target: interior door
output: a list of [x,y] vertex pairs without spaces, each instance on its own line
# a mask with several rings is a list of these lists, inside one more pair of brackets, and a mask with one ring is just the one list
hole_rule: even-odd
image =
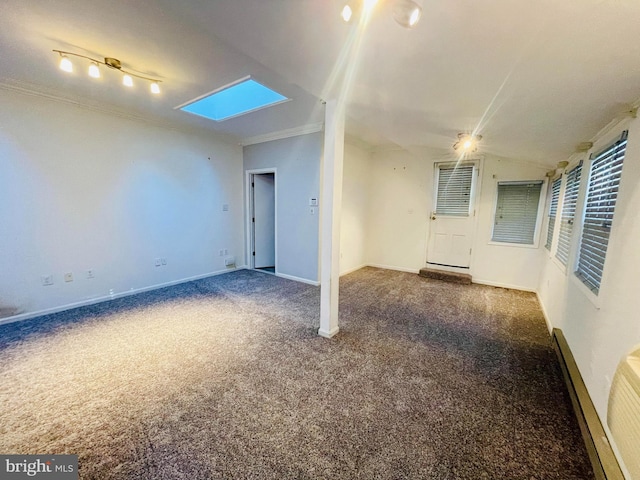
[[275,178],[274,173],[253,174],[253,227],[254,237],[253,241],[254,249],[254,268],[275,268]]
[[478,172],[477,165],[472,163],[462,164],[437,164],[435,175],[435,208],[431,215],[427,257],[427,263],[438,265],[465,268],[470,267],[473,240],[474,224],[474,201]]

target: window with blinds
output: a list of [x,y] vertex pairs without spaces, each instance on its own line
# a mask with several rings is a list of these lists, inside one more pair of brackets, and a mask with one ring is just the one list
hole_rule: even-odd
[[551,250],[552,243],[555,226],[557,211],[558,204],[562,178],[558,178],[553,182],[552,187],[552,192],[548,215],[548,219],[547,240],[545,246],[546,250]]
[[470,211],[470,203],[472,182],[474,169],[474,165],[464,165],[456,167],[439,167],[438,183],[435,214],[450,216],[468,216]]
[[583,228],[576,274],[581,281],[595,293],[599,292],[613,217],[615,208],[627,142],[627,132],[625,131],[620,140],[598,154],[592,159],[588,184],[585,206]]
[[562,207],[560,228],[556,253],[556,257],[563,265],[567,265],[575,217],[577,200],[579,191],[582,167],[582,161],[579,164],[566,174],[566,183]]
[[494,225],[492,241],[501,242],[533,245],[534,241],[542,184],[540,180],[530,182],[499,182]]

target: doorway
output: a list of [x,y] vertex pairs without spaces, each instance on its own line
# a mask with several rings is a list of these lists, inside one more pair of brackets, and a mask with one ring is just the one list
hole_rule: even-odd
[[248,171],[249,211],[250,234],[249,249],[250,267],[269,273],[276,274],[276,174],[275,170]]
[[475,201],[478,179],[478,162],[465,162],[463,163],[443,163],[435,165],[434,186],[434,209],[431,213],[427,257],[427,264],[435,266],[470,269],[475,222]]

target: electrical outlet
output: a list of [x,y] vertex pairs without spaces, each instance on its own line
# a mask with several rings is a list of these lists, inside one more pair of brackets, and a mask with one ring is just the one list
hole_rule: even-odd
[[70,272],[66,273],[65,272],[64,278],[65,282],[72,282],[73,280],[73,274]]
[[54,279],[53,275],[47,275],[41,277],[41,282],[43,286],[49,286],[54,284]]
[[88,269],[86,272],[86,278],[89,279],[93,279],[95,277],[95,273],[93,269]]
[[160,267],[162,265],[161,260],[160,258],[156,258],[155,261],[155,265],[156,267]]
[[222,207],[222,211],[226,212],[229,211],[229,205],[227,204],[223,204]]

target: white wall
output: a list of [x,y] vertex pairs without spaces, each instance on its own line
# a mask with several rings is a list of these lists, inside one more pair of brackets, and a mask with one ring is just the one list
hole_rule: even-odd
[[323,137],[322,132],[310,134],[266,142],[244,147],[244,170],[276,168],[277,223],[276,228],[277,246],[276,244],[277,273],[284,276],[315,283],[319,281],[318,262],[319,208],[315,208],[315,214],[310,213],[309,198],[319,198],[320,180],[320,165]]
[[[551,325],[562,329],[574,355],[582,376],[603,424],[606,429],[607,406],[611,380],[619,362],[632,348],[640,343],[640,278],[640,249],[638,245],[640,232],[640,120],[634,120],[629,126],[629,135],[620,188],[618,196],[600,291],[597,298],[586,292],[573,273],[573,268],[564,269],[547,254],[539,284],[539,298]],[[594,152],[604,147],[620,134],[624,128],[622,124],[593,147]],[[574,247],[571,257],[575,258],[580,234],[579,215],[574,228]],[[589,170],[588,159],[583,166],[581,193],[582,198]]]
[[[242,159],[240,147],[217,142],[203,132],[185,132],[163,128],[86,109],[58,101],[6,91],[0,91],[0,302],[5,317],[13,312],[30,314],[191,277],[225,270],[223,258],[218,255],[220,249],[225,249],[243,259],[242,186]],[[42,287],[42,275],[53,275],[55,284]],[[155,267],[155,258],[167,258],[166,266]],[[73,272],[74,281],[67,283],[63,279],[65,272]],[[86,279],[87,269],[93,269],[96,278]],[[229,204],[229,212],[222,212],[222,204]]]
[[346,142],[344,154],[343,187],[342,199],[340,259],[340,273],[345,274],[358,269],[366,265],[367,224],[370,180],[370,152]]
[[431,202],[432,162],[427,158],[428,154],[412,154],[404,150],[385,150],[372,153],[371,170],[370,196],[366,255],[368,264],[383,267],[416,272],[425,265],[427,229]]
[[[524,246],[509,245],[491,242],[497,193],[497,184],[501,181],[525,181],[546,179],[545,174],[550,168],[517,161],[487,156],[482,166],[481,188],[477,213],[478,219],[472,258],[472,274],[474,282],[531,291],[536,291],[540,273],[545,240],[544,221],[544,202],[539,211],[538,229],[535,246]],[[546,182],[541,193],[542,198],[546,198]]]
[[[367,242],[367,264],[415,272],[426,265],[426,258],[430,214],[433,209],[435,163],[442,161],[452,161],[438,153],[422,150],[411,152],[403,150],[378,151],[372,155],[372,164]],[[539,276],[542,256],[540,243],[535,248],[491,243],[492,228],[498,181],[541,180],[545,178],[546,167],[486,155],[481,164],[481,177],[477,209],[478,222],[474,240],[471,273],[475,282],[535,291]]]

